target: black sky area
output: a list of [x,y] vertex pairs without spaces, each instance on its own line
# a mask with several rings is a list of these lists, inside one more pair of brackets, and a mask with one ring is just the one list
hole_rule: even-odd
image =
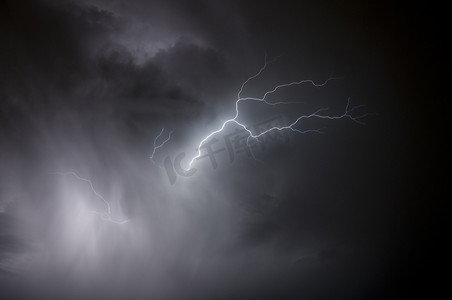
[[[445,8],[435,3],[401,4],[386,1],[201,1],[6,0],[0,6],[0,299],[405,299],[417,296],[433,299],[445,289],[448,260],[445,253],[448,163],[446,125],[448,107]],[[281,115],[288,122],[326,106],[330,115],[342,115],[349,98],[351,105],[366,104],[356,113],[370,113],[361,125],[350,119],[304,121],[298,126],[305,129],[322,129],[323,134],[284,132],[286,139],[273,142],[264,150],[256,150],[258,162],[244,154],[229,162],[226,152],[218,156],[217,167],[213,168],[206,159],[195,165],[197,172],[191,177],[178,176],[173,183],[163,165],[183,151],[189,158],[202,139],[234,114],[236,95],[242,84],[262,67],[265,55],[271,62],[260,76],[251,80],[242,91],[248,96],[260,96],[278,84],[308,79],[321,83],[330,77],[341,77],[322,87],[292,86],[268,98],[273,101],[298,101],[302,104],[266,107],[258,103],[243,103],[240,120],[250,125]],[[164,127],[164,135],[174,129],[170,141],[156,151],[155,164],[150,160],[154,139]],[[92,213],[106,208],[97,192],[111,204],[111,218],[130,220],[124,224],[111,223],[105,215]],[[74,172],[91,181],[95,193],[86,182],[64,172]],[[220,144],[234,126],[217,135]]]

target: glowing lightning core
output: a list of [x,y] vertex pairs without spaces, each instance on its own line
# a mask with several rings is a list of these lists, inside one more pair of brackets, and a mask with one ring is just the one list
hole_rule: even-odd
[[87,179],[81,177],[76,173],[72,171],[68,172],[53,172],[49,174],[55,175],[68,176],[72,176],[76,178],[78,180],[88,183],[89,186],[94,195],[102,200],[106,207],[106,211],[101,212],[97,211],[89,211],[92,213],[100,215],[102,219],[110,222],[118,224],[122,224],[126,223],[130,221],[129,219],[121,220],[117,220],[112,217],[111,212],[111,207],[109,202],[101,195],[96,191],[91,181]]
[[241,95],[246,84],[253,79],[259,76],[266,68],[268,64],[265,56],[265,60],[264,64],[258,72],[244,81],[239,90],[237,95],[237,99],[235,103],[235,116],[232,118],[225,121],[224,122],[219,129],[212,132],[200,141],[196,155],[189,161],[189,169],[191,169],[195,160],[201,156],[201,146],[208,141],[211,137],[220,132],[224,129],[227,124],[234,123],[242,128],[248,133],[247,142],[248,146],[250,138],[257,139],[263,135],[276,130],[280,131],[288,129],[299,133],[316,132],[321,133],[320,130],[308,130],[302,131],[293,127],[301,120],[304,119],[315,118],[335,120],[335,119],[348,118],[360,124],[365,124],[359,120],[372,114],[371,113],[367,113],[357,116],[352,116],[350,112],[365,105],[350,107],[350,98],[348,99],[344,114],[336,116],[326,115],[319,114],[322,112],[328,110],[328,108],[322,108],[310,114],[299,116],[294,122],[287,126],[278,127],[276,126],[257,134],[253,134],[245,125],[237,120],[239,116],[239,103],[243,101],[259,101],[271,106],[286,104],[301,103],[299,102],[288,102],[284,101],[276,102],[270,102],[265,98],[282,88],[305,84],[310,84],[315,87],[321,87],[327,84],[331,80],[339,78],[331,77],[322,83],[316,83],[312,80],[302,80],[278,85],[272,89],[265,92],[261,98],[253,97],[242,97]]

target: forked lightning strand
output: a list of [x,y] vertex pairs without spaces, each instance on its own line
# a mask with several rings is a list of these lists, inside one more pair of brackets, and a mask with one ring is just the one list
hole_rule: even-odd
[[273,127],[258,134],[254,134],[242,123],[237,120],[239,116],[239,103],[245,101],[256,101],[265,103],[267,105],[282,105],[298,103],[303,103],[301,102],[289,102],[285,101],[273,102],[269,102],[266,98],[270,95],[285,87],[296,86],[305,84],[309,84],[315,87],[321,87],[326,85],[330,81],[339,78],[331,77],[329,78],[322,83],[316,83],[312,80],[304,80],[291,82],[278,85],[272,89],[265,92],[261,98],[255,97],[242,97],[243,90],[247,83],[261,75],[268,65],[266,58],[263,67],[255,74],[247,79],[241,86],[238,92],[235,104],[235,116],[232,118],[225,121],[220,127],[220,128],[212,132],[200,141],[197,150],[197,155],[193,157],[189,163],[189,169],[191,169],[195,160],[201,156],[201,146],[216,134],[222,131],[226,125],[233,123],[243,128],[248,133],[247,142],[248,146],[251,138],[256,139],[272,131],[291,130],[300,133],[314,132],[321,133],[321,131],[313,129],[303,131],[295,128],[296,125],[303,119],[314,118],[336,120],[334,119],[348,118],[360,124],[364,124],[360,119],[373,114],[367,113],[356,116],[352,116],[350,113],[355,110],[365,106],[361,105],[350,107],[350,97],[347,101],[345,112],[341,115],[334,116],[319,114],[329,109],[327,108],[322,108],[310,114],[299,116],[294,122],[287,126]]
[[77,173],[76,173],[72,171],[68,172],[53,172],[49,174],[55,175],[68,176],[72,176],[76,178],[78,180],[85,182],[89,185],[91,190],[95,196],[102,200],[106,207],[106,211],[101,212],[99,211],[89,211],[92,213],[99,214],[102,218],[102,219],[110,222],[118,224],[122,224],[126,223],[130,221],[129,219],[121,220],[117,220],[112,217],[111,212],[111,207],[109,202],[101,195],[96,191],[91,181],[85,178],[80,177]]
[[163,127],[159,134],[155,137],[153,145],[153,149],[152,153],[150,157],[150,159],[155,165],[154,156],[155,154],[157,149],[163,147],[171,138],[171,134],[172,134],[174,130],[170,131],[168,135],[167,139],[166,139],[161,143],[157,145],[157,142],[160,137],[163,133],[164,132],[164,128]]

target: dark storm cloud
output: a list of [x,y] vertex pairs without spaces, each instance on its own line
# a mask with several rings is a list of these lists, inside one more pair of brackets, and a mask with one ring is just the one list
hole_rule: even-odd
[[[149,190],[142,179],[149,176],[147,161],[153,134],[164,123],[176,127],[199,116],[206,102],[215,107],[215,96],[224,85],[228,72],[224,58],[217,50],[194,43],[188,38],[176,39],[151,58],[143,60],[118,38],[124,22],[111,13],[95,6],[63,5],[47,2],[12,3],[4,3],[2,31],[10,37],[1,54],[2,94],[2,136],[2,217],[9,226],[3,226],[1,236],[2,270],[6,272],[26,269],[25,274],[42,273],[41,287],[34,292],[51,297],[53,291],[50,282],[56,279],[58,273],[75,264],[86,269],[92,262],[91,258],[79,260],[79,256],[87,250],[73,243],[73,249],[66,251],[63,246],[67,243],[64,220],[71,220],[77,203],[58,203],[54,193],[58,179],[48,175],[49,171],[74,170],[94,179],[102,194],[112,195],[106,191],[115,185],[128,200],[124,205],[128,214],[136,220],[142,219],[147,232],[164,239],[167,234],[170,240],[150,247],[148,235],[136,236],[135,242],[140,243],[159,260],[169,260],[169,266],[162,262],[129,277],[131,286],[124,288],[121,294],[130,293],[142,284],[134,284],[141,274],[146,277],[161,272],[165,285],[190,275],[206,241],[217,229],[211,232],[205,230],[199,246],[190,244],[183,234],[192,236],[196,227],[203,228],[202,223],[190,221],[186,230],[165,230],[166,219],[178,222],[165,207],[159,208],[165,212],[159,217],[153,210],[162,204],[153,204],[152,210],[146,202],[149,196],[163,202],[169,200],[154,183]],[[32,236],[32,243],[40,244],[36,249],[27,247],[23,235],[7,232],[6,228],[15,226],[16,218],[19,223],[30,221],[32,229],[25,230]],[[149,260],[145,250],[139,250],[138,256],[122,257],[123,262],[129,264],[120,277],[134,270],[140,270],[141,260]],[[75,296],[85,291],[77,283],[79,277],[90,276],[82,269],[67,280],[68,290],[75,289]],[[114,260],[118,259],[119,252],[108,250],[102,261],[102,274]],[[98,282],[98,289],[109,290],[108,285]],[[80,191],[89,196],[86,186],[80,185]],[[172,272],[176,277],[165,280]],[[37,255],[30,264],[28,258]],[[208,89],[201,90],[203,85],[209,85]],[[136,152],[138,159],[130,159]],[[5,288],[10,288],[6,279]],[[160,289],[157,282],[153,287]],[[214,240],[211,247],[217,247]]]
[[[128,40],[124,44],[120,37],[125,31],[133,36],[134,32],[127,32],[128,21],[106,10],[90,5],[85,6],[72,3],[31,2],[6,2],[2,30],[11,37],[2,49],[1,61],[2,87],[2,123],[11,130],[3,132],[15,141],[18,135],[32,135],[32,139],[23,139],[17,143],[26,144],[31,140],[36,141],[40,131],[51,136],[53,131],[77,131],[80,124],[92,124],[94,128],[100,128],[99,135],[103,135],[102,127],[116,128],[118,135],[132,135],[142,129],[148,137],[150,126],[161,127],[169,123],[174,127],[179,127],[178,120],[192,120],[199,117],[205,103],[214,101],[225,88],[224,80],[229,78],[225,60],[218,50],[198,45],[182,35],[175,35],[175,40],[149,58],[144,60],[132,50]],[[150,44],[154,42],[151,34]],[[206,92],[210,98],[205,97]]]
[[[50,101],[42,95],[47,89],[72,92],[81,85],[93,82],[100,84],[104,83],[114,86],[117,90],[112,92],[127,99],[143,98],[153,90],[152,100],[161,93],[174,98],[183,98],[182,92],[177,90],[177,86],[171,86],[173,82],[184,80],[198,81],[192,88],[198,88],[204,82],[224,73],[226,67],[221,55],[214,50],[192,44],[188,37],[179,36],[156,57],[145,61],[143,65],[137,65],[137,59],[128,47],[115,39],[125,24],[121,17],[93,6],[44,4],[31,3],[6,3],[4,13],[2,29],[7,37],[12,36],[2,49],[2,81],[10,84],[1,86],[5,95],[10,90],[28,92],[29,96],[21,98],[44,98],[36,101]],[[188,79],[184,79],[183,74],[196,67],[203,71]],[[121,76],[124,71],[123,79],[131,79],[116,87]],[[60,101],[71,101],[71,98]],[[84,87],[94,89],[94,86]],[[28,88],[21,89],[22,85]],[[139,82],[134,82],[139,77]],[[179,38],[184,38],[178,42]]]
[[[198,297],[217,298],[344,298],[381,297],[404,291],[395,287],[405,276],[416,283],[425,282],[409,274],[412,259],[425,256],[423,243],[430,237],[417,237],[418,229],[433,228],[436,203],[429,183],[421,183],[420,177],[431,170],[423,157],[432,157],[428,146],[433,140],[428,129],[438,123],[420,118],[435,110],[426,100],[431,84],[422,74],[435,70],[423,49],[433,38],[428,36],[418,7],[386,9],[384,5],[318,3],[234,1],[93,1],[8,1],[1,3],[0,94],[1,99],[0,268],[0,288],[13,296],[17,273],[34,298],[127,298],[181,298]],[[281,95],[308,102],[302,109],[310,111],[324,104],[334,113],[342,111],[348,96],[356,104],[365,103],[380,115],[362,127],[350,122],[312,124],[327,129],[325,135],[293,135],[289,144],[274,146],[259,154],[264,163],[221,161],[218,170],[199,165],[196,176],[178,179],[171,187],[164,172],[148,161],[154,137],[165,127],[166,132],[175,128],[173,138],[159,158],[195,148],[198,140],[209,128],[216,128],[233,110],[233,100],[241,83],[261,66],[265,50],[270,58],[285,54],[244,91],[249,95],[260,94],[279,83],[308,78],[323,80],[331,74],[346,77],[324,89],[293,89]],[[92,180],[96,190],[111,202],[113,216],[132,219],[123,227],[83,213],[83,204],[91,209],[104,209],[87,184],[70,177],[49,176],[49,172],[73,170]],[[244,117],[255,123],[265,119],[264,108],[244,106]],[[290,119],[300,112],[286,107],[277,112]],[[425,208],[424,199],[434,202]]]

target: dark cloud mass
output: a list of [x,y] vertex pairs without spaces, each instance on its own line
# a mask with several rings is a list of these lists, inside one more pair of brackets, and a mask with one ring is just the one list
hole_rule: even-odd
[[[432,298],[445,286],[438,269],[447,261],[443,248],[446,160],[443,127],[445,104],[443,65],[444,50],[443,19],[440,7],[404,6],[388,2],[335,1],[116,1],[88,0],[78,1],[26,0],[0,3],[0,299],[403,299],[417,294]],[[321,129],[324,134],[314,133],[301,134],[288,130],[267,135],[260,143],[251,145],[256,161],[245,148],[233,155],[226,138],[233,138],[237,127],[228,126],[211,141],[214,149],[225,148],[212,159],[197,160],[194,175],[182,174],[177,165],[178,154],[184,153],[181,167],[186,169],[201,140],[234,114],[234,102],[242,83],[262,67],[265,55],[271,62],[262,74],[244,86],[242,96],[259,97],[279,84],[308,79],[323,83],[328,77],[341,77],[320,88],[306,85],[287,87],[268,97],[269,101],[297,101],[297,104],[271,106],[255,102],[240,103],[240,120],[253,128],[276,122],[291,123],[299,116],[328,106],[327,114],[342,115],[349,97],[352,105],[367,104],[355,112],[370,112],[363,126],[346,118],[335,120],[303,120],[298,129]],[[160,142],[172,131],[171,139],[152,156],[154,141],[164,127]]]

